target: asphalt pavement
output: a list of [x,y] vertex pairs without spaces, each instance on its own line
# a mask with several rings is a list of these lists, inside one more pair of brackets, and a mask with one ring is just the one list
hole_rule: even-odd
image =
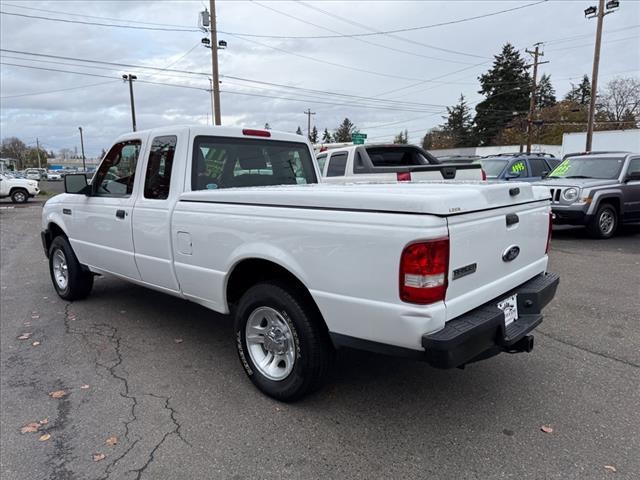
[[[0,210],[1,327],[0,332],[0,476],[4,479],[255,479],[259,478],[452,479],[638,479],[640,468],[640,227],[627,227],[620,236],[606,241],[589,240],[581,229],[561,228],[554,232],[550,270],[562,275],[559,290],[538,330],[532,354],[504,355],[457,370],[439,371],[422,363],[348,350],[341,351],[326,388],[295,404],[281,404],[259,393],[244,375],[234,349],[231,320],[199,306],[111,278],[98,278],[89,299],[71,303],[60,300],[53,290],[39,238],[41,206],[35,202],[26,207]],[[66,395],[51,399],[49,393],[62,389]],[[20,433],[30,422],[35,432]]]

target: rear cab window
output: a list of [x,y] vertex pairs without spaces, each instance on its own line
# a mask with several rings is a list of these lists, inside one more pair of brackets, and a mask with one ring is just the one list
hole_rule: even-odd
[[417,152],[412,149],[398,148],[399,149],[385,148],[367,148],[366,150],[374,167],[392,167],[415,166],[430,164],[428,163],[430,162]]
[[272,140],[206,136],[196,136],[194,140],[192,163],[192,190],[198,190],[275,185],[318,183],[312,158],[307,145],[303,143]]
[[328,154],[324,153],[319,155],[316,158],[318,165],[320,173],[323,174],[324,170],[324,167],[326,163],[327,157],[327,155]]

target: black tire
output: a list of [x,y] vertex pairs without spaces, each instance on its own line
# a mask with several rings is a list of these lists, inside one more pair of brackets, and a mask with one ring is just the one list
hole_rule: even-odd
[[[92,290],[93,284],[93,274],[79,263],[72,248],[67,239],[63,236],[56,236],[52,242],[49,251],[49,267],[52,283],[58,295],[65,300],[71,301],[86,298]],[[59,283],[56,279],[56,275],[54,271],[54,265],[61,254],[64,258],[67,273],[66,282]]]
[[[245,372],[256,387],[269,396],[281,401],[294,401],[318,389],[322,384],[331,366],[335,353],[323,321],[314,304],[299,290],[283,282],[266,282],[254,285],[241,298],[235,311],[235,328],[236,344],[240,360]],[[284,379],[276,380],[268,378],[255,365],[247,344],[246,333],[247,322],[252,313],[263,307],[275,310],[286,323],[290,330],[294,345],[295,358],[291,372]],[[265,353],[267,348],[261,347]]]
[[16,188],[12,190],[11,195],[11,199],[13,203],[25,203],[28,201],[29,197],[28,191],[24,189],[20,188]]
[[618,225],[618,213],[615,207],[608,203],[604,203],[599,206],[595,215],[587,226],[588,233],[594,238],[603,239],[611,238],[616,232]]

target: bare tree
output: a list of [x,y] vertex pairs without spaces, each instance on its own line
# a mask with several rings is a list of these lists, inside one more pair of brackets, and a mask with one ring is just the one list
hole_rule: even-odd
[[608,128],[622,129],[637,128],[640,122],[640,79],[632,77],[619,77],[609,82],[602,93],[601,91],[598,96],[598,110],[601,117],[610,123]]

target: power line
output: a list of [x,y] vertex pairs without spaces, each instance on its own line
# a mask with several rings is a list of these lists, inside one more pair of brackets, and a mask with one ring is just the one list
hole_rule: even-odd
[[[566,47],[551,49],[546,50],[547,52],[551,52],[569,50],[578,48],[589,47],[593,47],[593,43],[589,43],[587,44],[583,44]],[[617,39],[609,40],[601,42],[603,44],[607,44],[639,38],[640,36],[636,35],[635,36],[631,36]]]
[[91,87],[104,85],[108,84],[112,84],[117,81],[120,82],[120,80],[115,80],[114,80],[73,87],[61,89],[44,91],[13,95],[4,96],[0,97],[0,99],[7,99],[23,97],[30,96],[34,96],[62,92],[80,89]]
[[[319,90],[280,84],[276,83],[249,79],[230,75],[224,75],[223,78],[262,85],[277,87],[323,95],[335,96],[358,100],[363,100],[401,105],[407,105],[425,107],[442,107],[445,105],[382,99],[372,97]],[[66,59],[78,62],[83,62],[93,64],[132,68],[137,68],[164,71],[166,68],[130,64],[113,62],[109,62],[56,55],[52,55],[21,51],[4,49],[0,48],[0,52],[16,52],[20,54],[25,55],[49,58]],[[113,71],[121,71],[122,69],[110,68],[102,66],[86,65],[79,65],[74,63],[60,62],[49,60],[40,60],[46,63],[57,64],[82,68],[89,68]],[[187,74],[200,75],[208,75],[204,73],[181,70],[167,70],[171,72],[179,72]],[[25,61],[33,61],[35,60],[20,57],[10,56],[3,53],[4,58],[10,58]],[[172,74],[182,78],[192,78],[187,76]],[[153,71],[150,75],[157,75]]]
[[[430,56],[396,48],[369,41],[358,37],[346,37],[366,44],[385,49],[397,52],[432,60],[442,61],[451,63],[468,64],[468,63],[437,57]],[[261,3],[255,0],[250,0],[256,5],[292,19],[296,20],[305,24],[313,26],[319,29],[339,34],[341,33],[336,30],[334,30],[290,14],[269,6]],[[314,8],[316,7],[307,6],[310,8]],[[301,5],[306,6],[306,3]]]
[[[547,2],[549,0],[540,0],[535,2],[519,6],[479,15],[433,24],[384,31],[354,34],[345,34],[301,36],[265,35],[217,30],[218,33],[222,33],[227,35],[260,38],[285,39],[319,39],[357,37],[365,37],[398,33],[416,31],[461,23],[490,17],[526,8]],[[98,26],[147,30],[158,31],[182,31],[199,32],[200,30],[196,28],[184,26],[168,26],[164,27],[156,26],[145,26],[123,25],[54,18],[10,12],[6,12],[0,11],[0,14],[68,23],[74,23]],[[60,12],[48,11],[51,13],[69,14],[64,12]],[[114,21],[124,22],[128,20],[120,20],[110,19]],[[106,20],[108,18],[92,16],[91,18],[102,18]],[[137,21],[134,23],[143,24],[145,23]],[[85,17],[90,18],[88,15],[82,15]]]
[[479,58],[487,58],[482,56],[436,46],[417,41],[389,33],[384,33],[372,28],[369,26],[344,17],[338,15],[333,12],[330,12],[310,4],[301,0],[294,0],[298,3],[308,8],[319,12],[332,18],[336,18],[348,24],[356,26],[374,33],[380,33],[397,40],[416,45],[449,53],[465,56]]

